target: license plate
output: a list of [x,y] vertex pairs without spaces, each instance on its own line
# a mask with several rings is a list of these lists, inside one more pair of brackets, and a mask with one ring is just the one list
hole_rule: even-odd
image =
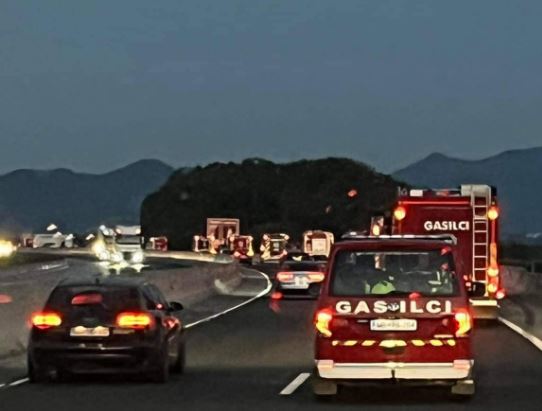
[[295,276],[294,279],[294,283],[296,287],[301,288],[307,288],[309,287],[309,283],[308,279],[304,276]]
[[111,334],[109,328],[101,326],[91,327],[78,326],[71,328],[70,333],[70,337],[107,337]]
[[417,328],[417,321],[413,319],[376,319],[370,321],[370,329],[374,331],[415,331]]

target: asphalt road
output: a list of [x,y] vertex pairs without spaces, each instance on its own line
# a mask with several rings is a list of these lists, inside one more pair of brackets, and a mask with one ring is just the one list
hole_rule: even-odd
[[318,402],[313,398],[308,380],[291,395],[282,397],[279,392],[301,373],[311,371],[313,343],[311,317],[315,302],[299,300],[282,302],[276,306],[270,306],[269,300],[262,299],[215,320],[188,329],[187,364],[186,374],[174,377],[165,385],[148,384],[124,379],[85,378],[70,382],[39,385],[24,384],[0,390],[0,410],[120,410],[124,409],[135,410],[293,410],[414,409],[479,409],[508,410],[512,409],[537,410],[542,407],[542,352],[502,325],[478,327],[475,333],[475,340],[478,387],[476,396],[466,404],[457,402],[450,398],[445,389],[387,386],[382,388],[348,389],[332,402]]

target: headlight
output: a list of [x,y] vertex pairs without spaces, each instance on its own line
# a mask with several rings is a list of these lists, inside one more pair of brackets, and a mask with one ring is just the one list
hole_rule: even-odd
[[142,263],[144,259],[144,255],[142,251],[137,251],[132,254],[131,262],[137,264]]
[[111,252],[111,257],[110,257],[112,262],[119,263],[123,261],[123,257],[122,253],[118,252],[113,252],[112,254]]

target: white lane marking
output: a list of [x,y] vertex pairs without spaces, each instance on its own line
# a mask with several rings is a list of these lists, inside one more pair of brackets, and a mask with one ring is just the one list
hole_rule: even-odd
[[526,331],[517,325],[502,317],[498,317],[498,320],[509,328],[523,337],[533,344],[533,345],[541,351],[542,351],[542,340]]
[[190,328],[197,325],[210,321],[240,308],[268,294],[272,287],[272,284],[269,278],[264,272],[256,271],[263,276],[267,283],[267,285],[265,289],[257,295],[237,305],[226,310],[212,315],[204,318],[192,323],[185,325],[185,328]]
[[308,373],[301,373],[280,392],[281,393],[279,394],[284,396],[293,394],[310,376],[312,374]]
[[[238,309],[266,295],[272,289],[272,284],[269,277],[265,273],[256,271],[263,276],[267,283],[267,285],[265,289],[257,295],[242,303],[228,309],[224,311],[210,316],[189,324],[185,325],[185,328],[190,328],[197,325],[207,322],[222,316],[228,313]],[[28,378],[24,378],[19,380],[12,382],[8,384],[0,384],[0,388],[4,387],[12,387],[20,385],[28,382],[30,380]]]
[[28,382],[30,380],[27,378],[22,378],[24,379],[17,380],[12,382],[7,385],[10,387],[14,387],[20,385],[21,385]]

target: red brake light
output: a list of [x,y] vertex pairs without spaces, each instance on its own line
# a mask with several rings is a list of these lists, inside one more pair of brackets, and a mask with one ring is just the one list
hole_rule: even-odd
[[332,333],[329,326],[333,318],[333,313],[331,309],[326,308],[318,311],[315,316],[315,320],[314,321],[316,329],[325,337],[331,337]]
[[37,328],[42,330],[51,328],[52,327],[56,327],[61,325],[62,321],[61,317],[57,313],[51,312],[37,312],[32,315],[31,320],[32,325]]
[[103,297],[101,294],[97,293],[90,293],[86,294],[81,294],[77,295],[72,298],[71,303],[73,305],[86,305],[101,304],[103,301]]
[[279,272],[276,276],[277,280],[280,282],[289,282],[293,280],[293,273],[291,272]]
[[466,336],[468,332],[472,329],[473,324],[471,315],[467,309],[460,309],[455,312],[454,319],[455,324],[456,328],[455,333],[457,337],[462,337]]
[[143,329],[151,325],[153,320],[150,314],[142,312],[125,312],[118,314],[116,321],[117,326],[121,328]]

